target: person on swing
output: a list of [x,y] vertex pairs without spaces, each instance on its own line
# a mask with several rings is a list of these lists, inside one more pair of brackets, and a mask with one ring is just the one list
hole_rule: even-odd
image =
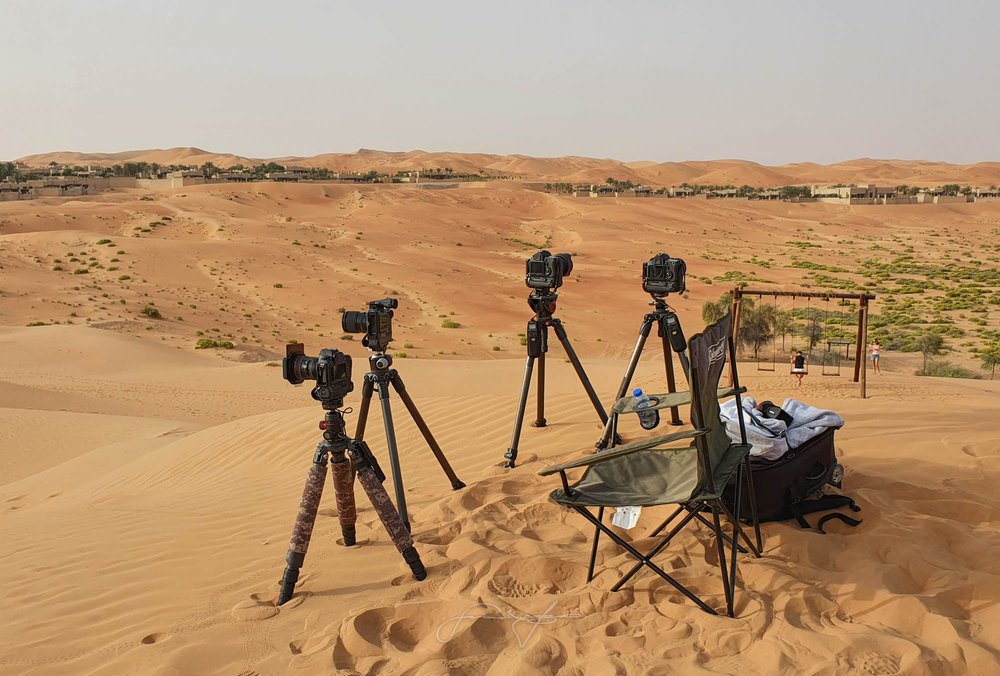
[[808,357],[804,355],[801,351],[797,351],[790,359],[791,368],[791,372],[796,378],[796,388],[801,386],[803,377],[808,373],[807,367],[808,363]]

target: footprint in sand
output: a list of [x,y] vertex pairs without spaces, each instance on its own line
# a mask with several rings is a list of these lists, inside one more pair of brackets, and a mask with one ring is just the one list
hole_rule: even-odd
[[899,660],[895,656],[874,652],[866,655],[861,667],[863,672],[875,676],[891,676],[899,673]]
[[505,598],[523,598],[537,596],[542,590],[542,586],[533,584],[525,584],[510,575],[499,574],[487,582],[487,588],[496,595]]
[[[250,598],[239,602],[234,607],[231,612],[233,618],[240,621],[258,621],[270,618],[276,615],[280,612],[275,599],[272,595],[255,594],[251,594]],[[287,606],[293,602],[296,598],[302,599],[301,593],[285,604]],[[303,602],[299,599],[299,603]]]

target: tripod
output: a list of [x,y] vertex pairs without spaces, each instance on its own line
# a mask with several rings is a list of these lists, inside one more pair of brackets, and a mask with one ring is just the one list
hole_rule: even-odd
[[[678,317],[668,305],[662,296],[653,293],[653,311],[645,315],[638,339],[625,374],[614,399],[615,403],[624,397],[632,380],[644,346],[654,324],[657,326],[657,335],[661,338],[668,392],[676,392],[672,352],[676,352],[687,377],[690,373],[690,365],[686,354],[687,344]],[[598,449],[607,448],[612,439],[618,439],[617,426],[619,414],[612,409],[610,416],[606,422],[604,434],[597,444]],[[670,424],[676,425],[682,424],[677,407],[672,407]]]
[[323,440],[317,446],[312,465],[307,478],[286,557],[287,564],[281,580],[278,605],[282,605],[291,598],[307,552],[323,491],[327,464],[329,459],[340,524],[345,546],[355,545],[356,508],[353,485],[355,473],[391,539],[417,580],[425,579],[426,571],[414,546],[414,542],[383,486],[385,476],[366,443],[346,437],[343,411],[337,409],[343,404],[342,398],[331,396],[328,388],[319,386],[313,390],[313,397],[319,401],[327,412],[319,428],[323,430]]
[[527,299],[535,314],[527,325],[527,359],[518,408],[511,443],[505,455],[505,468],[514,468],[518,452],[518,447],[533,370],[536,359],[538,364],[537,387],[537,414],[533,426],[544,428],[547,424],[544,413],[545,371],[545,355],[548,350],[548,326],[553,328],[588,395],[603,425],[608,422],[608,417],[578,357],[570,344],[566,331],[559,319],[552,316],[556,308],[557,294],[550,289],[534,289]]
[[459,480],[406,390],[401,378],[395,369],[391,369],[392,357],[384,352],[376,352],[369,357],[371,371],[365,375],[362,391],[362,400],[355,437],[359,441],[363,440],[373,392],[377,386],[381,405],[397,507],[405,529],[410,530],[403,484],[398,455],[398,450],[389,399],[389,383],[393,386],[450,482],[453,490],[464,488],[465,484]]

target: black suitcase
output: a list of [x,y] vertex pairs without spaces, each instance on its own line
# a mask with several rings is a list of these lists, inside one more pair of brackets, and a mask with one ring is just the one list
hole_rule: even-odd
[[[837,428],[828,428],[774,461],[750,456],[759,522],[786,520],[795,517],[797,504],[822,495],[823,487],[828,484],[841,488],[844,470],[835,458],[834,435]],[[741,495],[740,520],[749,520],[751,514],[749,497],[744,485]],[[732,512],[734,487],[731,482],[722,498]]]

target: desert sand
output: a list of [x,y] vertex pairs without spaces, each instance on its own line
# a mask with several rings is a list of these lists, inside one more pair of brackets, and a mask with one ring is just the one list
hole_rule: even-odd
[[[1000,657],[1000,497],[1000,381],[916,377],[920,354],[884,351],[882,376],[869,375],[869,398],[862,401],[849,377],[808,376],[795,397],[844,415],[836,446],[846,470],[845,489],[863,508],[858,529],[833,522],[825,536],[790,523],[766,524],[764,558],[741,560],[737,618],[710,617],[649,573],[619,593],[608,589],[633,562],[605,541],[598,556],[599,577],[585,583],[591,527],[547,500],[558,481],[535,474],[542,466],[591,452],[601,425],[554,340],[547,392],[548,428],[525,427],[517,469],[503,469],[524,361],[519,338],[529,317],[522,260],[539,246],[577,255],[557,310],[605,404],[616,389],[648,302],[639,285],[640,263],[661,250],[688,260],[689,293],[671,300],[690,336],[702,326],[701,305],[732,286],[732,272],[774,289],[824,288],[803,260],[851,271],[830,275],[850,281],[866,259],[890,263],[905,254],[936,263],[996,269],[1000,203],[889,207],[669,200],[579,200],[489,183],[429,192],[401,186],[259,185],[196,186],[169,193],[127,191],[69,200],[50,198],[0,204],[0,575],[0,674],[539,673],[994,674]],[[289,535],[323,413],[306,388],[289,386],[276,366],[288,340],[302,340],[310,354],[331,346],[353,355],[355,389],[346,404],[357,408],[367,351],[342,335],[339,311],[392,293],[401,300],[394,323],[396,366],[466,488],[454,493],[399,402],[394,399],[401,460],[414,537],[430,576],[414,582],[359,490],[359,544],[343,548],[331,489],[327,490],[297,593],[285,607],[274,606]],[[690,530],[657,560],[720,609],[724,602],[708,533]],[[762,372],[746,361],[740,374],[753,396],[778,400],[793,393],[787,371]],[[976,341],[971,317],[945,312],[968,337],[950,340],[953,360],[975,366],[961,340]],[[662,365],[650,351],[635,381],[650,391],[663,390]],[[649,509],[629,536],[642,550],[663,509]],[[387,467],[380,415],[374,412],[367,439]],[[193,349],[202,337],[234,342],[234,349]],[[633,422],[622,425],[627,440],[645,435]],[[984,321],[994,329],[1000,316],[994,308]]]

